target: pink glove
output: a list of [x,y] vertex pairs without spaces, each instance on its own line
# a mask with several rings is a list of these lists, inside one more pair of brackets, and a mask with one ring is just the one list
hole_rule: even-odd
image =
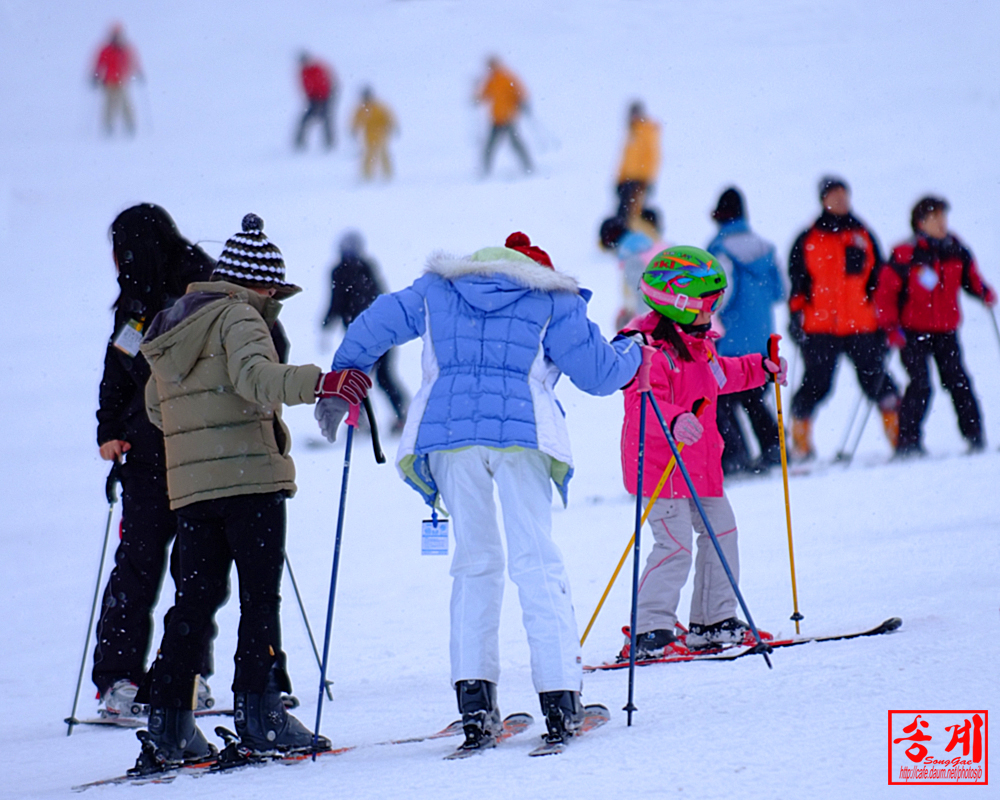
[[315,392],[317,398],[329,398],[338,397],[353,405],[358,405],[363,401],[372,385],[371,379],[362,371],[353,368],[349,368],[342,371],[333,371],[320,375]]
[[986,305],[991,308],[996,305],[997,301],[997,293],[990,287],[986,287],[984,295],[983,300]]
[[889,346],[901,350],[906,344],[906,337],[902,329],[897,327],[887,331],[887,339]]
[[704,431],[704,427],[692,412],[683,412],[675,417],[671,424],[671,431],[676,440],[687,445],[695,445],[700,439]]
[[763,365],[764,369],[775,377],[775,381],[782,386],[787,386],[787,376],[788,368],[786,359],[779,356],[779,363],[776,363],[769,358],[763,358]]

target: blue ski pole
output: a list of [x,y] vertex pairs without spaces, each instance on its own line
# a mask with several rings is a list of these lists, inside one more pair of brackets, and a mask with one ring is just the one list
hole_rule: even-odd
[[345,446],[345,455],[333,560],[327,612],[319,688],[317,711],[312,748],[312,760],[316,758],[324,697],[324,693],[328,685],[326,680],[335,596],[347,495],[347,491],[354,431],[358,420],[360,406],[352,406],[347,419],[348,430]]
[[770,649],[763,641],[755,624],[734,577],[691,479],[686,467],[679,453],[676,442],[659,408],[655,398],[650,391],[648,396],[674,457],[687,485],[722,565],[733,588],[738,601],[746,617],[757,644],[754,649],[763,656],[769,668],[773,668],[768,655]]

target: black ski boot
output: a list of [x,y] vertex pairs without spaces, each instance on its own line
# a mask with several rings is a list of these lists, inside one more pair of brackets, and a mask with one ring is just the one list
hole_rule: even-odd
[[563,742],[574,735],[582,726],[585,714],[580,698],[580,692],[563,690],[565,691],[541,692],[539,696],[542,711],[546,721],[547,733],[544,738],[547,743]]
[[[247,751],[260,754],[267,753],[312,750],[314,735],[296,717],[287,713],[278,679],[278,668],[274,667],[269,674],[264,693],[234,692],[234,720],[241,747]],[[316,750],[328,750],[332,746],[328,738],[319,735]]]
[[502,729],[502,723],[496,700],[497,694],[496,684],[483,680],[466,680],[456,684],[458,707],[462,715],[462,723],[466,739],[459,751],[478,750],[496,746],[498,736]]
[[150,707],[147,731],[136,732],[142,744],[142,751],[130,774],[151,774],[188,763],[212,760],[218,755],[217,749],[208,743],[196,723],[193,711],[158,707]]
[[645,660],[663,657],[668,646],[677,640],[672,631],[665,629],[658,629],[638,634],[636,638],[636,660]]

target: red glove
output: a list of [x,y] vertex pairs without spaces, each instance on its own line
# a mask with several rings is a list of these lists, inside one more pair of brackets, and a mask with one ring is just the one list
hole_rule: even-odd
[[361,404],[372,386],[372,380],[362,371],[354,368],[349,368],[342,371],[331,371],[320,376],[315,392],[317,398],[327,398],[338,397],[354,405]]
[[995,291],[990,287],[985,287],[985,292],[983,298],[984,303],[989,307],[993,307],[997,302],[997,295]]
[[900,327],[891,328],[887,333],[887,338],[888,344],[892,347],[900,350],[905,346],[907,341],[904,333]]
[[671,431],[676,440],[687,445],[693,445],[699,441],[704,431],[704,427],[692,412],[683,412],[675,417],[671,424]]

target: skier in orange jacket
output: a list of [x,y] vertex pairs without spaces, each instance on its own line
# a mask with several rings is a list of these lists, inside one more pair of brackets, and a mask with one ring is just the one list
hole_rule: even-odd
[[515,124],[520,113],[527,108],[527,93],[519,79],[494,56],[487,60],[488,73],[476,96],[477,102],[486,102],[490,104],[492,126],[484,152],[484,175],[490,172],[494,147],[501,135],[506,135],[522,163],[526,173],[532,172],[533,168],[531,160],[518,134]]

